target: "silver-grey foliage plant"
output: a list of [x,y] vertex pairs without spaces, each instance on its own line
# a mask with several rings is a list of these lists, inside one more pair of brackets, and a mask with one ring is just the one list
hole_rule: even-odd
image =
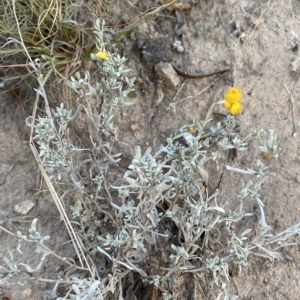
[[[114,47],[110,45],[110,33],[98,19],[96,27],[97,46],[103,57],[92,56],[98,65],[101,75],[100,82],[92,81],[88,72],[82,76],[78,73],[69,81],[69,87],[78,95],[76,112],[68,111],[63,104],[52,112],[52,117],[40,117],[36,120],[35,135],[43,165],[56,187],[61,199],[67,199],[67,195],[73,195],[72,206],[66,210],[80,241],[83,250],[90,262],[93,275],[75,268],[68,275],[67,279],[59,278],[50,295],[55,295],[59,284],[65,284],[67,291],[65,295],[56,299],[127,299],[126,295],[133,294],[138,282],[160,291],[162,299],[178,299],[175,291],[169,291],[168,282],[175,283],[181,274],[191,273],[195,281],[203,275],[208,276],[220,291],[216,299],[238,299],[227,293],[226,284],[229,280],[229,270],[234,266],[240,268],[246,265],[251,254],[271,259],[278,259],[286,256],[279,251],[284,246],[297,244],[300,227],[300,222],[275,235],[265,219],[264,206],[259,191],[267,176],[275,176],[262,161],[257,160],[252,169],[233,168],[222,158],[232,150],[247,151],[250,141],[259,140],[266,134],[263,130],[251,133],[243,139],[238,137],[239,122],[232,116],[227,116],[224,122],[211,125],[212,112],[216,104],[212,105],[204,121],[184,126],[154,152],[149,147],[144,153],[138,145],[134,150],[134,156],[123,176],[123,182],[111,179],[113,173],[121,172],[118,165],[121,155],[114,146],[118,143],[118,128],[115,123],[121,107],[132,104],[125,99],[134,88],[135,78],[126,77],[125,58],[119,56]],[[218,188],[212,189],[211,182],[216,181],[211,171],[224,165],[227,171],[238,172],[243,176],[247,175],[251,178],[240,186],[237,195],[228,196],[227,200],[223,199]],[[70,129],[79,115],[84,115],[89,126],[91,148],[78,148],[70,135]],[[275,134],[270,130],[268,142],[259,148],[263,155],[276,158],[278,154]],[[257,203],[259,222],[255,223],[251,218],[255,213],[246,211],[246,202]],[[3,280],[18,274],[19,270],[7,267],[1,271]],[[31,228],[30,237],[39,245],[45,240]],[[50,252],[40,246],[44,258]],[[10,267],[10,259],[4,258],[6,264]],[[128,283],[135,277],[135,285]],[[18,239],[25,239],[19,232]]]

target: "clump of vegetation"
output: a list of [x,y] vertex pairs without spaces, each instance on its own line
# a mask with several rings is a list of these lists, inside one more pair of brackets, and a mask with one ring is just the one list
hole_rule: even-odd
[[[97,20],[96,27],[97,53],[90,57],[98,63],[101,74],[100,82],[93,83],[88,72],[84,74],[76,73],[69,82],[69,87],[78,95],[75,112],[69,110],[62,104],[52,112],[49,107],[41,72],[36,63],[31,63],[40,85],[36,93],[45,101],[46,113],[43,117],[34,115],[27,121],[34,132],[31,146],[46,182],[71,238],[76,254],[73,258],[59,257],[46,246],[49,236],[43,237],[36,228],[37,220],[33,220],[29,233],[29,239],[22,232],[12,233],[19,241],[18,252],[24,240],[36,243],[36,250],[41,256],[41,261],[33,271],[39,270],[48,255],[54,255],[68,266],[64,278],[52,279],[54,286],[49,295],[58,299],[129,299],[138,294],[140,286],[148,287],[153,299],[177,299],[176,291],[168,286],[175,283],[181,275],[189,273],[197,281],[202,275],[210,278],[212,283],[209,294],[218,299],[235,299],[238,297],[228,295],[226,288],[231,267],[243,268],[252,254],[272,259],[287,257],[279,250],[284,247],[297,244],[300,227],[300,222],[279,233],[274,234],[265,217],[263,201],[258,193],[268,176],[275,176],[259,158],[250,170],[229,167],[223,154],[232,151],[247,151],[251,140],[260,143],[260,150],[265,157],[276,159],[278,155],[275,135],[271,130],[264,146],[262,140],[266,134],[263,130],[252,132],[243,138],[239,137],[240,122],[232,115],[226,116],[224,122],[212,123],[212,115],[217,102],[211,106],[203,122],[195,122],[184,126],[155,151],[149,148],[143,153],[140,147],[135,147],[135,154],[126,171],[122,173],[118,166],[123,154],[116,152],[115,144],[119,143],[117,121],[121,107],[132,104],[125,99],[134,88],[135,79],[126,77],[125,58],[118,55],[116,49],[111,44],[111,32],[106,30],[103,22]],[[214,178],[210,168],[214,163],[217,167],[223,164],[227,170],[247,175],[251,178],[229,199],[222,199],[219,188],[212,189],[211,183]],[[76,145],[72,137],[72,125],[80,114],[85,116],[90,132],[91,147],[83,149]],[[13,257],[2,257],[1,284],[32,270],[31,266],[15,262]],[[250,219],[254,214],[245,210],[247,201],[256,201],[260,220],[256,223]],[[65,295],[58,294],[58,286],[65,286]],[[29,280],[34,277],[26,276]]]
[[[42,72],[44,76],[51,76],[51,84],[47,83],[52,88],[53,100],[58,98],[56,86],[60,82],[65,84],[70,76],[85,68],[85,64],[95,46],[95,41],[92,32],[96,16],[109,9],[107,6],[112,1],[95,1],[91,9],[82,2],[78,3],[69,1],[57,1],[36,0],[32,1],[4,1],[0,5],[0,13],[2,17],[0,21],[0,34],[5,41],[0,49],[1,58],[5,61],[6,74],[2,79],[6,81],[6,89],[9,85],[10,90],[16,90],[22,80],[24,85],[29,82],[32,86],[32,80],[27,77],[35,74],[31,72],[23,72],[19,70],[28,68],[28,64],[20,63],[29,54],[32,60],[39,59],[43,67]],[[60,101],[68,102],[68,92],[59,95]],[[20,37],[26,47],[25,49],[19,41]],[[17,67],[17,71],[13,72],[11,71]],[[81,16],[84,11],[84,18]]]

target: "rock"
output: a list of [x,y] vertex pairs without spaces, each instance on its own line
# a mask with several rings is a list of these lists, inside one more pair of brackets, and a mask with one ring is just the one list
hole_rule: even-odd
[[180,79],[179,77],[170,63],[163,62],[159,62],[155,67],[155,70],[157,74],[157,75],[163,82],[165,86],[171,90],[176,90],[178,86],[180,83]]
[[142,50],[142,55],[143,59],[146,64],[154,66],[155,65],[161,61],[167,62],[171,62],[173,60],[173,56],[170,48],[170,44],[168,40],[165,38],[159,38],[155,39],[151,39],[139,40],[137,43],[137,47]]
[[22,215],[25,215],[34,207],[35,203],[34,201],[30,200],[26,200],[21,203],[14,206],[14,211]]

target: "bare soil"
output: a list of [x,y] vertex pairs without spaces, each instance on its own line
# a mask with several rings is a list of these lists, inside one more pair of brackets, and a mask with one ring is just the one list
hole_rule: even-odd
[[[180,76],[180,89],[167,88],[162,79],[158,77],[151,62],[138,44],[141,39],[153,44],[156,39],[164,40],[170,49],[155,49],[163,52],[160,56],[164,59],[168,50],[174,66],[191,74],[210,73],[234,64],[234,83],[243,93],[243,112],[238,116],[242,124],[240,132],[244,137],[254,129],[273,129],[279,138],[279,145],[283,148],[292,130],[292,110],[287,89],[293,93],[294,111],[298,123],[300,114],[298,74],[290,69],[295,54],[287,47],[293,31],[300,34],[300,2],[296,0],[286,1],[219,1],[199,1],[186,10],[161,11],[156,17],[143,24],[120,43],[124,55],[128,56],[128,65],[131,69],[130,75],[140,78],[129,100],[135,104],[123,111],[119,120],[121,141],[128,145],[120,148],[124,157],[130,159],[134,145],[139,145],[145,150],[149,144],[155,149],[182,125],[203,119],[207,110],[213,102],[221,100],[225,91],[232,83],[232,73],[196,79],[186,79]],[[39,219],[43,233],[51,236],[49,247],[62,256],[74,256],[61,220],[49,193],[42,189],[38,195],[40,180],[39,170],[28,145],[28,133],[25,128],[25,120],[30,113],[34,99],[34,93],[25,94],[28,101],[24,102],[22,92],[16,95],[1,93],[0,140],[1,149],[0,168],[0,220],[3,226],[14,232],[18,230],[26,233],[33,218]],[[291,260],[271,262],[261,258],[253,257],[241,273],[233,270],[228,288],[230,293],[239,295],[239,299],[247,300],[254,299],[291,300],[300,298],[300,259],[299,246],[285,249]],[[299,220],[300,173],[299,168],[300,159],[299,136],[291,138],[285,152],[271,164],[271,170],[278,175],[268,180],[261,191],[261,198],[264,202],[267,221],[276,231],[283,230]],[[45,296],[52,284],[32,282],[23,285],[21,280],[12,280],[12,284],[0,288],[0,296],[12,299],[51,299]],[[111,24],[127,23],[142,12],[160,4],[154,1],[124,1],[113,8]],[[183,278],[178,286],[174,287],[177,291],[179,299],[208,299],[210,295],[205,294],[205,281],[200,282],[201,289],[195,282],[188,284],[189,278]],[[250,145],[249,151],[239,154],[230,165],[237,167],[251,168],[259,155],[258,149]],[[222,194],[230,199],[234,191],[233,187],[237,186],[245,180],[237,174],[225,173],[221,188]],[[39,275],[44,278],[57,278],[64,268],[56,259],[49,258]],[[17,241],[0,231],[0,253],[8,256],[8,249],[16,249]],[[35,207],[24,217],[14,211],[14,206],[28,199],[36,201]],[[23,256],[13,253],[17,261],[35,265],[33,249],[23,244]],[[182,54],[172,50],[173,40],[180,40],[184,49]],[[253,212],[256,208],[254,202],[248,209]],[[224,109],[220,106],[218,112],[225,113]],[[215,181],[220,177],[217,173]]]

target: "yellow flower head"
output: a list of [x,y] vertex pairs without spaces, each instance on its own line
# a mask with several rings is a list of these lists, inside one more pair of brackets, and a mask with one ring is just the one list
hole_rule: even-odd
[[271,153],[265,152],[264,154],[263,152],[263,157],[266,159],[271,160],[269,159],[273,158],[273,155]]
[[105,52],[101,51],[98,52],[94,55],[99,59],[103,59],[104,61],[107,57],[107,54]]
[[231,108],[232,104],[228,103],[230,102],[225,101],[223,104],[223,107],[227,109],[228,110]]
[[242,109],[242,105],[238,102],[233,104],[232,104],[230,108],[229,109],[230,114],[235,115],[239,113],[240,113],[240,112]]
[[225,102],[224,100],[223,104],[224,108],[226,108],[229,112],[230,114],[235,115],[239,113],[242,109],[242,105],[240,104],[240,100],[242,95],[238,88],[234,87],[230,87],[224,95]]
[[195,130],[194,126],[189,126],[188,130],[191,132],[194,132]]
[[232,104],[236,103],[240,101],[242,95],[238,88],[234,87],[230,87],[224,95],[224,97],[225,101],[231,104]]

